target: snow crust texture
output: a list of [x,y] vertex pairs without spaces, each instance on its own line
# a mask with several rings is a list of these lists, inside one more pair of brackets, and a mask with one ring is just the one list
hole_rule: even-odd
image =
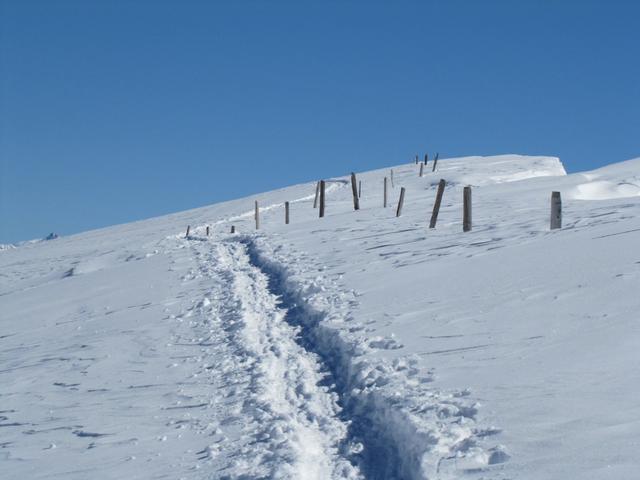
[[[357,174],[362,183],[361,209],[354,213],[348,176],[327,180],[327,217],[320,219],[313,206],[315,182],[172,215],[53,240],[1,247],[0,257],[0,470],[2,478],[367,479],[633,479],[639,468],[636,440],[640,434],[639,374],[638,368],[640,259],[636,249],[640,228],[640,159],[568,176],[557,158],[505,155],[440,160],[435,173],[411,163],[394,167],[389,208],[382,208],[383,177],[391,177],[390,168]],[[563,193],[563,229],[549,232],[550,191]],[[462,233],[462,188],[470,184],[473,190],[473,231]],[[436,229],[427,228],[437,184],[442,177],[447,183]],[[402,217],[394,217],[399,187],[407,189]],[[261,230],[254,230],[253,200],[260,201]],[[290,201],[292,224],[284,225],[284,201]]]

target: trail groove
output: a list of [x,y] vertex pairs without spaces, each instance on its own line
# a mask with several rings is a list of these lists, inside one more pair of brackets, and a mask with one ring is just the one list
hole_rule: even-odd
[[305,478],[314,479],[363,478],[345,455],[348,424],[341,419],[337,396],[326,386],[327,372],[319,357],[314,353],[306,350],[296,342],[297,329],[284,320],[288,310],[281,305],[278,296],[270,290],[268,277],[258,268],[251,264],[246,245],[234,242],[222,242],[212,246],[203,242],[193,246],[201,252],[202,267],[217,280],[214,295],[229,332],[239,364],[249,371],[250,379],[242,411],[249,419],[248,425],[243,426],[244,436],[253,438],[251,451],[247,453],[245,475],[260,475],[272,478]]

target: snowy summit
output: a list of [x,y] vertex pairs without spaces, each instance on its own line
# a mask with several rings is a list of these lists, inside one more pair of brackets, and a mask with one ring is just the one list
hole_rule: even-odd
[[[324,179],[324,216],[320,219],[316,181],[163,217],[0,250],[0,477],[10,479],[264,479],[633,479],[640,470],[637,440],[640,436],[639,370],[640,312],[640,158],[568,176],[558,158],[506,155],[443,159],[423,165],[412,163],[356,174],[359,208],[355,211],[351,176]],[[550,230],[551,192],[562,194],[562,228]],[[471,186],[471,231],[463,232],[463,188]],[[441,178],[445,186],[435,228],[428,228]],[[388,205],[382,206],[386,176]],[[405,193],[401,210],[397,208],[401,190]],[[285,201],[291,221],[285,225]]]

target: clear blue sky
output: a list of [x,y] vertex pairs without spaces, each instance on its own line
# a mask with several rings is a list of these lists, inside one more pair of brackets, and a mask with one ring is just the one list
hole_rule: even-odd
[[559,155],[569,172],[588,169],[640,155],[640,2],[632,0],[496,1],[182,1],[0,0],[0,243],[43,236],[52,231],[65,234],[191,208],[299,182],[408,161],[417,153],[440,151],[442,156],[510,153]]

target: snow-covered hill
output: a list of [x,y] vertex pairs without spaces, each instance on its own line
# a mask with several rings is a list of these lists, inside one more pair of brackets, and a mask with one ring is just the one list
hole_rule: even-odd
[[[635,479],[640,468],[637,444],[640,433],[640,324],[637,317],[640,306],[640,158],[581,174],[566,175],[558,158],[506,155],[440,160],[434,174],[430,161],[421,178],[414,163],[394,167],[389,207],[382,208],[383,177],[390,177],[390,169],[362,173],[361,209],[354,212],[348,176],[328,180],[325,218],[313,206],[315,182],[167,216],[0,251],[0,470],[2,478],[127,479],[149,478],[434,479]],[[563,229],[549,231],[550,193],[563,192]],[[473,186],[473,231],[462,233],[462,189]],[[448,180],[436,229],[427,228],[439,178]],[[402,217],[394,217],[400,187],[407,188]],[[261,229],[254,231],[253,200],[261,206]],[[284,201],[291,202],[291,224],[284,225]]]

